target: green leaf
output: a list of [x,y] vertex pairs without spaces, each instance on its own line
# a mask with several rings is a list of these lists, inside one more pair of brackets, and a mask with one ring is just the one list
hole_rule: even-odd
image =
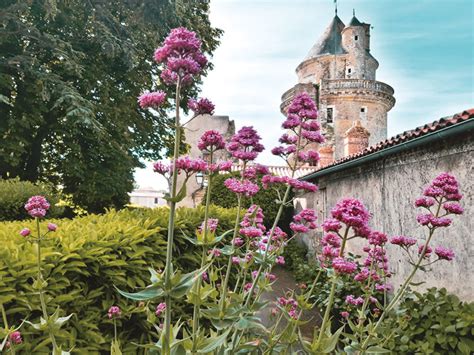
[[111,344],[111,355],[122,355],[122,351],[121,350],[119,341],[113,340]]
[[125,297],[136,301],[144,301],[153,299],[164,295],[164,290],[159,286],[152,286],[148,287],[141,291],[135,293],[131,293],[123,291],[114,286],[119,293],[120,294]]
[[203,342],[203,346],[199,348],[200,352],[204,353],[208,353],[211,352],[219,347],[223,345],[226,340],[229,333],[230,333],[231,329],[228,329],[228,330],[219,336],[217,337],[212,337],[208,338]]
[[207,269],[211,265],[206,265],[200,269],[181,276],[179,282],[175,284],[170,292],[170,296],[179,299],[186,295],[186,294],[197,280],[198,280]]
[[391,353],[391,351],[378,346],[374,346],[370,347],[366,350],[367,354],[382,354]]

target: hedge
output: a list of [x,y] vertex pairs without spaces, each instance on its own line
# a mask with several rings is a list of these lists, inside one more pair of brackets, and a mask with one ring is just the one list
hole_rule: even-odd
[[[259,182],[260,191],[251,199],[249,198],[244,198],[242,202],[242,208],[248,208],[253,203],[259,205],[263,210],[265,217],[264,222],[268,229],[271,227],[278,211],[280,205],[276,201],[278,198],[278,194],[272,189],[265,190]],[[212,204],[226,208],[231,208],[236,206],[237,202],[236,196],[227,189],[224,185],[225,180],[231,177],[240,177],[240,172],[234,172],[229,174],[218,175],[212,179],[211,195],[210,199]],[[293,215],[293,207],[289,205],[284,211],[280,219],[279,226],[283,229],[288,232],[288,227]],[[283,196],[286,186],[280,186],[279,189],[281,196]],[[293,194],[289,197],[292,198]],[[204,199],[202,203],[205,203]]]
[[[63,312],[62,316],[73,313],[73,318],[68,322],[59,338],[62,348],[75,346],[74,353],[100,354],[109,351],[113,329],[112,322],[105,316],[110,305],[120,305],[124,315],[119,324],[121,342],[124,346],[124,352],[136,354],[141,352],[132,342],[147,344],[156,341],[151,325],[146,321],[145,307],[141,307],[119,296],[113,286],[130,291],[146,286],[149,282],[148,268],[162,269],[165,261],[166,247],[166,231],[168,220],[168,208],[109,211],[103,215],[91,215],[71,220],[51,220],[60,226],[55,234],[49,234],[43,250],[44,274],[48,282],[47,302],[50,315],[59,304]],[[36,246],[29,243],[17,233],[24,227],[34,228],[34,221],[0,223],[0,300],[6,308],[10,325],[19,325],[24,318],[36,322],[40,314],[38,296],[33,292],[32,280],[36,275]],[[184,238],[183,234],[192,235],[204,216],[203,208],[192,209],[180,208],[177,214],[175,244],[176,266],[189,271],[196,268],[200,259],[200,252]],[[36,332],[30,326],[23,326],[22,331],[24,338],[21,353],[43,353],[49,341],[44,334]],[[210,216],[219,219],[219,232],[231,229],[236,211],[212,206]],[[178,316],[183,316],[191,309],[183,303],[175,306],[182,312],[173,312]],[[157,304],[150,304],[148,308],[152,309]]]
[[65,208],[54,206],[59,200],[59,196],[54,192],[50,186],[43,184],[37,184],[27,181],[21,181],[18,179],[0,179],[0,221],[5,221],[22,220],[29,217],[24,208],[24,206],[29,197],[36,195],[42,195],[46,197],[51,204],[50,216],[55,217],[61,217]]

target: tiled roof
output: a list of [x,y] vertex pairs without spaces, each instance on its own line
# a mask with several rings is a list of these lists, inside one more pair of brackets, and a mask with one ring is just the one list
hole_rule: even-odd
[[[285,166],[266,166],[269,170],[271,174],[278,176],[285,176],[290,177],[292,172],[291,171],[289,167]],[[295,178],[299,178],[306,175],[316,171],[316,167],[300,167],[295,173]],[[239,171],[241,170],[241,166],[236,164],[235,163],[232,167],[232,171]]]
[[474,107],[452,116],[445,117],[433,122],[399,134],[369,147],[355,154],[339,159],[332,163],[316,170],[318,172],[328,168],[348,162],[356,159],[385,149],[391,147],[396,146],[431,133],[441,130],[445,128],[459,124],[465,121],[474,119]]

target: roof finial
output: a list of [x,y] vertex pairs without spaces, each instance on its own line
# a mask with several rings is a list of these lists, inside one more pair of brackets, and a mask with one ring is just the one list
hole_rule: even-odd
[[334,0],[335,10],[335,16],[337,16],[337,0]]
[[353,15],[355,18],[355,8],[353,8]]

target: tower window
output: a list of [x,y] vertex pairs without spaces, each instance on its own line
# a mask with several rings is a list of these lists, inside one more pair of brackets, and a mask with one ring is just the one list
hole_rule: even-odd
[[356,35],[354,38],[355,41],[358,41],[359,36]]
[[158,198],[154,198],[154,204],[158,204]]
[[350,74],[352,70],[350,69],[352,68],[348,68],[348,72],[347,70],[348,74]]
[[362,107],[360,110],[361,113],[365,113],[366,111],[365,107]]
[[333,123],[333,108],[327,108],[327,113],[326,122],[329,123]]

